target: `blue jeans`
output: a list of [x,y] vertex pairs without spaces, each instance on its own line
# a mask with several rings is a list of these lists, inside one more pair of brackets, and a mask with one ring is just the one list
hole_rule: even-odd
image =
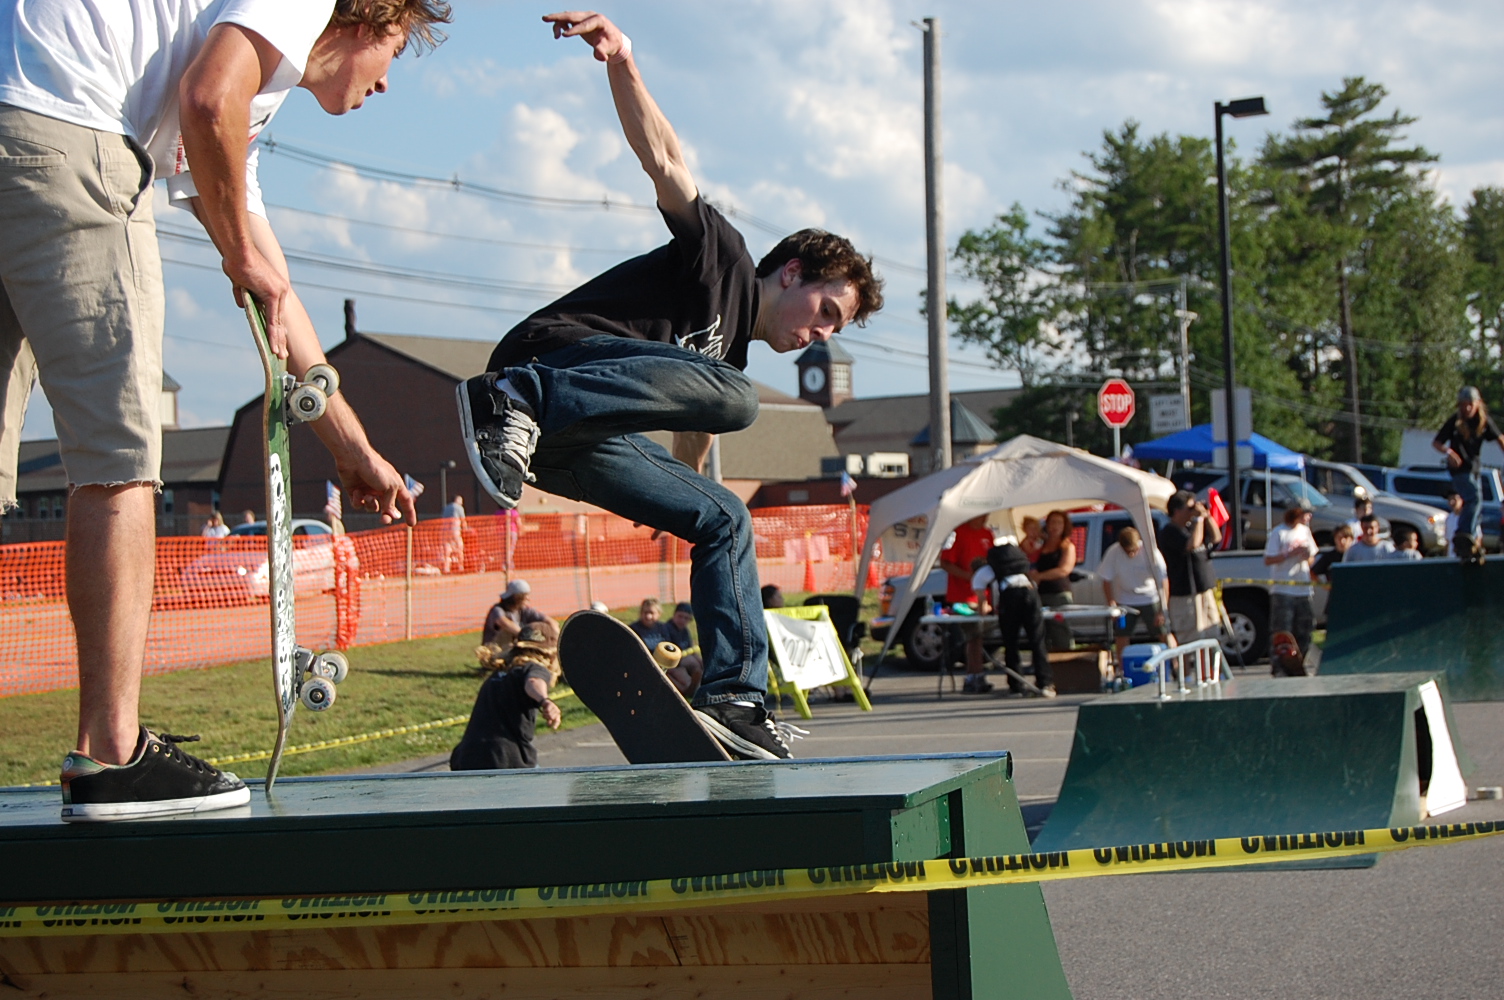
[[1451,473],[1452,487],[1462,499],[1463,505],[1459,517],[1459,531],[1473,538],[1477,537],[1480,520],[1481,474],[1459,471]]
[[750,512],[731,491],[692,470],[642,434],[649,431],[725,433],[747,428],[757,417],[758,403],[755,385],[733,366],[672,345],[601,334],[546,354],[525,365],[508,368],[502,373],[537,413],[541,436],[531,464],[539,489],[591,504],[691,542],[691,592],[705,674],[693,701],[699,706],[742,699],[760,705],[767,690],[768,651]]

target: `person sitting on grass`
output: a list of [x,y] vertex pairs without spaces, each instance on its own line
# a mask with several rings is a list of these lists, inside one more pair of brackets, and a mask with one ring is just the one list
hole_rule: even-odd
[[1368,514],[1360,519],[1361,532],[1358,540],[1344,553],[1343,560],[1344,564],[1367,563],[1380,561],[1392,557],[1395,551],[1393,543],[1380,537],[1380,522],[1376,515]]
[[663,623],[662,618],[662,607],[660,601],[654,598],[646,598],[640,604],[638,620],[628,625],[651,651],[654,644],[651,640],[659,631]]
[[481,686],[464,735],[451,754],[450,771],[535,768],[538,760],[534,740],[537,714],[541,708],[546,724],[557,732],[563,719],[560,709],[548,696],[561,675],[555,645],[537,623],[524,626],[507,652],[495,655],[487,665],[491,673]]
[[559,625],[542,612],[531,606],[531,588],[527,581],[522,579],[512,579],[500,596],[498,602],[490,609],[484,624],[482,641],[484,645],[495,646],[505,652],[526,625],[539,625],[549,641],[557,641]]
[[676,605],[673,614],[668,621],[661,623],[657,635],[659,641],[671,641],[684,653],[678,666],[665,672],[685,698],[691,698],[699,688],[704,672],[703,660],[698,651],[690,652],[697,648],[689,626],[695,621],[692,605],[687,602],[681,602]]

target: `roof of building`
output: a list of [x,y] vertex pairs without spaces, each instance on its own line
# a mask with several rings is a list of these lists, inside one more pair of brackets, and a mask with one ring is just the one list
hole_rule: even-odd
[[[971,445],[992,443],[996,441],[996,435],[989,425],[965,406],[960,400],[952,397],[950,410],[951,440],[954,445]],[[927,423],[924,428],[911,440],[910,444],[917,447],[929,446],[930,442],[930,427]]]
[[[358,336],[459,380],[466,379],[485,372],[495,344],[489,341],[396,334],[359,332]],[[818,411],[818,407],[755,381],[760,403],[764,405],[785,405]]]
[[[826,411],[826,417],[831,426],[842,454],[864,454],[875,451],[907,451],[917,434],[926,429],[929,423],[929,396],[924,394],[905,396],[871,397],[848,400]],[[993,412],[1008,405],[1018,395],[1019,389],[996,389],[952,393],[952,402],[960,404],[990,430]],[[957,423],[953,417],[953,435]]]
[[[161,479],[167,484],[211,484],[217,481],[230,429],[226,426],[176,430],[164,429]],[[66,490],[68,482],[56,439],[22,441],[19,450],[18,480],[16,490],[18,495]]]
[[828,361],[852,364],[855,360],[851,354],[835,340],[824,342],[814,342],[794,360],[797,365]]

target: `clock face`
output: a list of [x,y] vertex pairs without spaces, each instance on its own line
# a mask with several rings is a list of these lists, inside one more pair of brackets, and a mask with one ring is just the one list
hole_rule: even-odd
[[824,388],[826,381],[826,375],[824,369],[817,367],[807,367],[802,374],[802,383],[806,391],[813,393],[819,392]]

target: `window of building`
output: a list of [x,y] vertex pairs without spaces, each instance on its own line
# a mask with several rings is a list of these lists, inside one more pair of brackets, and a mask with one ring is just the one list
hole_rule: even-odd
[[174,514],[174,490],[165,488],[162,492],[162,513],[169,515]]

